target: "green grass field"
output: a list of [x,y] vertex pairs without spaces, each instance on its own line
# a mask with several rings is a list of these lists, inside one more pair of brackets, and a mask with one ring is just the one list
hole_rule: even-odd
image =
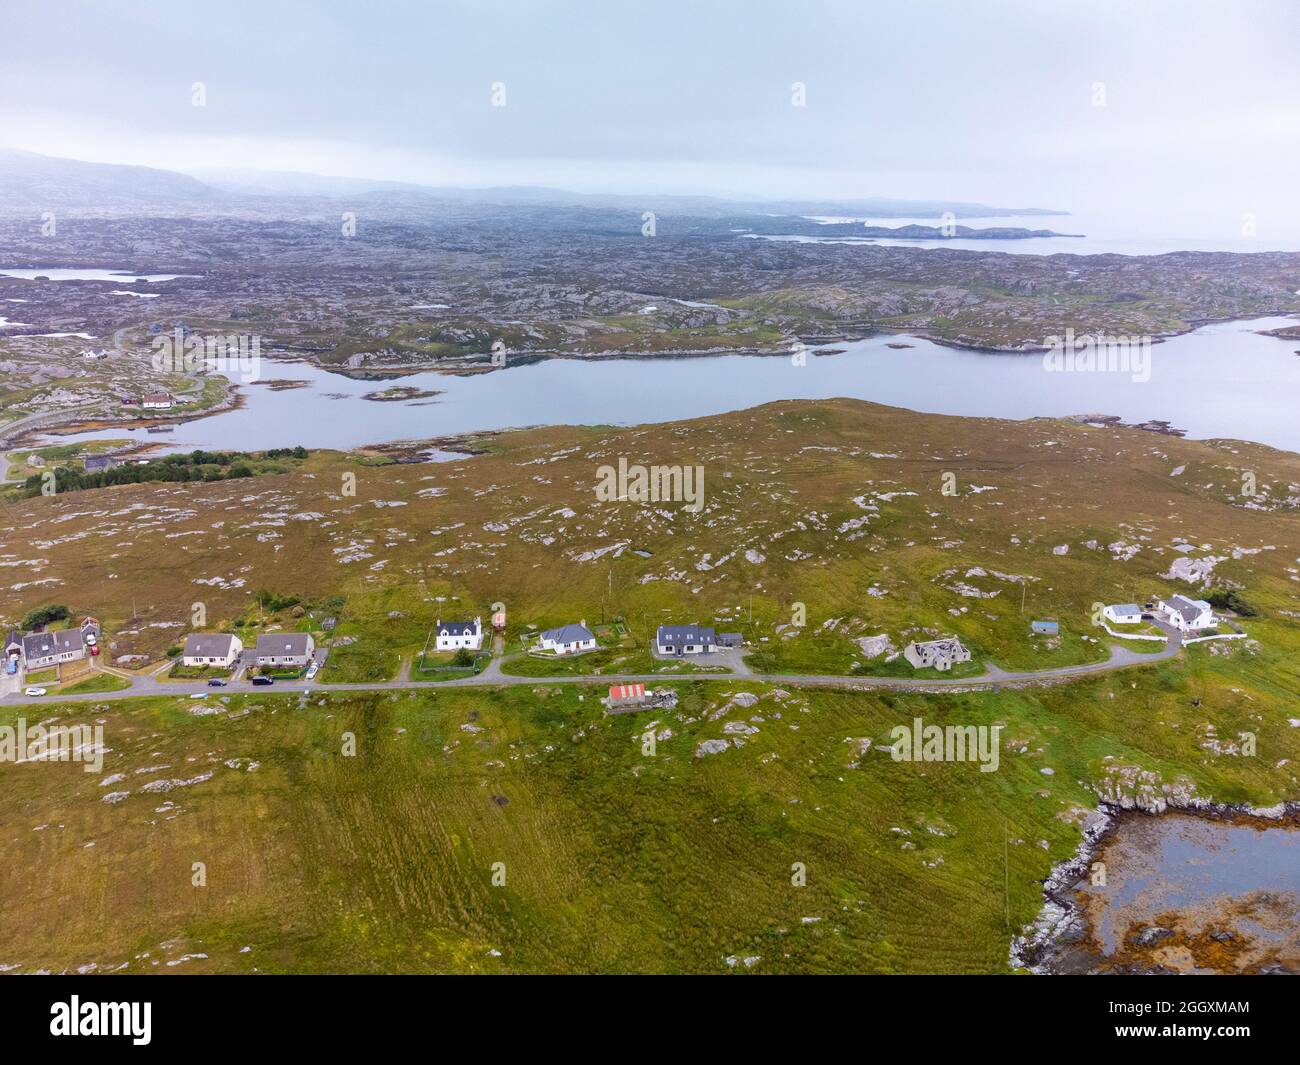
[[[212,628],[234,625],[248,647],[260,630],[339,627],[318,692],[90,702],[68,709],[42,699],[39,714],[104,723],[107,752],[101,777],[73,765],[0,763],[0,966],[60,971],[90,964],[127,971],[492,972],[1005,972],[1009,941],[1040,909],[1042,877],[1077,848],[1083,813],[1142,784],[1260,806],[1300,796],[1300,713],[1300,518],[1300,458],[1261,447],[1062,424],[940,418],[839,401],[779,404],[678,426],[557,428],[499,436],[475,459],[418,465],[315,452],[292,472],[233,483],[130,485],[10,505],[4,549],[17,556],[38,541],[48,586],[18,588],[5,600],[8,622],[52,601],[100,618],[115,653],[161,655],[187,632],[198,599]],[[1053,687],[946,695],[778,690],[733,678],[665,676],[681,697],[676,711],[604,716],[604,683],[356,694],[329,690],[329,681],[387,679],[420,652],[436,619],[485,618],[503,602],[513,648],[524,625],[622,616],[625,645],[571,660],[511,659],[505,669],[656,672],[645,649],[656,624],[697,622],[747,635],[751,664],[777,672],[914,674],[906,663],[865,659],[857,640],[884,632],[895,644],[954,633],[983,664],[1030,670],[1101,659],[1108,639],[1090,624],[1094,604],[1201,590],[1167,575],[1184,536],[1214,562],[1214,587],[1235,589],[1256,612],[1242,621],[1249,640],[1188,647],[1178,658]],[[595,469],[618,459],[707,464],[703,510],[598,501]],[[997,773],[966,763],[896,763],[875,748],[917,715],[932,723],[1004,725]],[[1270,491],[1247,507],[1237,495],[1245,467]],[[1253,758],[1215,752],[1244,731],[1258,739]],[[1059,642],[1029,635],[1030,619],[1059,618]],[[724,709],[728,693],[759,694],[755,707]],[[728,739],[724,752],[696,758],[701,741]],[[779,635],[801,609],[807,623],[793,640]],[[659,736],[653,758],[640,753],[651,724]],[[791,885],[793,863],[807,866],[807,887]],[[956,474],[957,496],[943,494],[944,472]]]
[[[1165,784],[1186,777],[1208,798],[1266,804],[1294,793],[1300,731],[1287,726],[1284,696],[1300,679],[1282,652],[1194,652],[1186,660],[1062,687],[947,696],[781,691],[733,681],[679,680],[675,712],[604,716],[595,686],[298,696],[271,692],[193,702],[176,697],[77,708],[67,720],[103,719],[108,752],[101,777],[73,765],[0,766],[8,801],[0,813],[0,887],[10,901],[0,916],[0,964],[61,969],[85,965],[153,972],[188,954],[179,971],[727,972],[726,957],[758,957],[754,972],[1004,972],[1010,936],[1037,913],[1040,880],[1079,843],[1077,821],[1117,765],[1143,766]],[[975,764],[897,762],[866,745],[888,744],[890,728],[918,716],[931,723],[1002,724],[999,770],[983,774]],[[1200,744],[1209,724],[1223,737],[1248,728],[1259,736],[1259,757],[1212,756]],[[749,724],[744,746],[697,758],[700,741],[725,736],[728,721]],[[757,705],[722,712],[729,692],[758,694]],[[653,726],[659,737],[653,757],[643,754],[643,734]],[[206,887],[191,886],[194,862],[204,863]],[[807,869],[806,887],[790,883],[795,862]],[[504,863],[505,886],[492,886],[495,863]],[[178,782],[162,793],[144,790],[155,780]],[[350,732],[356,755],[342,753]]]
[[60,694],[76,694],[110,692],[122,691],[130,687],[130,682],[122,678],[109,673],[97,672],[90,676],[70,684],[60,689]]

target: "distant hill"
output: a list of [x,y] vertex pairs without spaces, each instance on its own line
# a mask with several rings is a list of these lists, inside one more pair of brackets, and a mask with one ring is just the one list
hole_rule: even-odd
[[770,214],[899,218],[942,215],[946,210],[958,217],[1000,217],[1016,215],[1065,215],[1069,212],[1040,208],[1000,208],[974,202],[877,198],[837,200],[751,200],[699,195],[586,193],[538,186],[495,186],[479,188],[430,185],[390,180],[329,176],[303,172],[266,171],[247,169],[203,169],[189,171],[194,177],[228,193],[264,196],[344,197],[362,195],[405,194],[406,202],[415,196],[450,202],[526,206],[569,206],[643,211],[648,209],[700,217],[732,217],[744,214]]
[[275,215],[281,208],[294,212],[336,200],[364,197],[371,208],[405,211],[439,205],[554,207],[636,211],[723,220],[745,216],[934,217],[950,212],[959,218],[1023,215],[1058,215],[1068,213],[1038,208],[1001,208],[970,202],[876,198],[839,200],[769,201],[691,195],[586,193],[532,186],[469,188],[307,173],[230,168],[199,169],[187,174],[155,168],[84,162],[11,149],[0,149],[0,213],[71,209],[81,213],[187,211],[205,214],[250,211]]
[[94,163],[42,155],[19,150],[0,148],[0,210],[7,212],[75,209],[84,212],[211,206],[223,199],[219,191],[190,176],[171,171],[139,166]]
[[248,196],[335,197],[355,196],[378,192],[431,191],[428,187],[405,182],[375,179],[328,176],[305,172],[273,171],[233,168],[204,168],[187,172],[194,178],[222,192]]

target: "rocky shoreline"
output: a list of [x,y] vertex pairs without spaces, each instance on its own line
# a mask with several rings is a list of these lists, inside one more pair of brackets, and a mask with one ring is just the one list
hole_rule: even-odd
[[1082,824],[1083,838],[1074,856],[1053,867],[1043,886],[1044,905],[1036,920],[1011,942],[1009,957],[1010,968],[1048,976],[1063,972],[1067,953],[1088,941],[1091,935],[1088,919],[1072,894],[1086,878],[1100,851],[1121,827],[1124,818],[1136,816],[1157,817],[1171,812],[1244,825],[1278,827],[1290,821],[1300,826],[1300,801],[1288,801],[1268,807],[1220,803],[1195,796],[1184,788],[1167,788],[1158,796],[1151,787],[1141,786],[1131,793],[1121,793],[1113,787],[1111,797],[1102,797],[1096,810],[1089,813]]

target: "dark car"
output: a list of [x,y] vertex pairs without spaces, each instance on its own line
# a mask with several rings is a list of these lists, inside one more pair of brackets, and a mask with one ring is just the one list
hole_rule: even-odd
[[227,682],[226,680],[218,678],[214,678],[207,681],[207,685],[213,687],[219,687],[226,686]]
[[274,684],[274,678],[265,676],[258,676],[253,678],[252,679],[252,684],[261,686]]

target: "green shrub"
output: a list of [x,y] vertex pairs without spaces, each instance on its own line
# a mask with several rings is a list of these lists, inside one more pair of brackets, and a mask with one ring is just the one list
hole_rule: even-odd
[[1206,593],[1206,600],[1211,606],[1221,610],[1229,610],[1243,617],[1254,617],[1259,615],[1256,608],[1240,596],[1236,591],[1228,589],[1216,589]]
[[72,614],[66,605],[48,605],[31,610],[25,617],[23,624],[24,628],[30,630],[40,625],[44,625],[54,622],[68,619]]

